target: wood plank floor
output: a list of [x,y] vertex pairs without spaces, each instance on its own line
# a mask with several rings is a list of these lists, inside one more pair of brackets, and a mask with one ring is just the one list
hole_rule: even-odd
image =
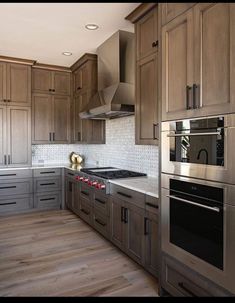
[[0,218],[0,296],[157,296],[157,280],[100,235],[70,211],[47,211]]

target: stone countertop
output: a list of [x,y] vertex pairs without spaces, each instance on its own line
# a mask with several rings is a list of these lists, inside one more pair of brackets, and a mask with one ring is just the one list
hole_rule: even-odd
[[45,163],[43,164],[32,164],[32,166],[24,167],[4,167],[0,168],[0,170],[12,170],[35,169],[39,169],[46,168],[44,169],[51,168],[66,168],[75,171],[80,171],[81,168],[85,168],[96,167],[96,165],[87,163],[87,164],[80,165],[76,165],[69,163],[59,163],[49,164]]
[[156,198],[159,198],[158,182],[158,178],[156,177],[140,177],[136,178],[118,179],[108,181],[113,184],[114,184],[133,190],[143,193],[147,195],[152,196]]

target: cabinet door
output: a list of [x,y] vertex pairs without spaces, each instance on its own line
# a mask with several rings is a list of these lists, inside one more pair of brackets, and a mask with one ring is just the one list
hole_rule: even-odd
[[52,73],[53,79],[53,86],[54,92],[55,94],[64,95],[70,95],[70,73],[55,71]]
[[88,87],[88,65],[89,64],[85,63],[78,69],[74,72],[74,95],[78,94],[85,91]]
[[74,184],[74,191],[73,195],[74,193],[73,202],[73,208],[74,212],[78,215],[80,214],[80,193],[79,195],[80,191],[80,186],[78,182]]
[[82,138],[82,121],[80,118],[79,114],[81,111],[82,106],[81,99],[80,95],[76,95],[74,98],[73,111],[73,118],[74,122],[73,131],[73,142],[81,142]]
[[189,89],[187,95],[187,87],[192,88],[193,82],[193,14],[191,9],[176,18],[162,28],[162,120],[174,120],[180,118],[186,118],[192,115],[192,110],[186,109],[192,106],[192,100],[190,92],[193,90]]
[[112,242],[120,248],[124,249],[124,230],[123,215],[123,211],[124,209],[122,200],[120,200],[112,196],[110,200],[111,204],[111,238]]
[[144,255],[145,265],[146,269],[150,271],[153,275],[157,276],[158,275],[159,265],[159,246],[160,248],[158,237],[158,222],[157,215],[151,214],[147,214],[147,215],[144,219]]
[[33,94],[32,118],[32,133],[33,131],[32,138],[33,144],[49,143],[51,142],[52,134],[52,117],[53,119],[52,112],[52,97],[46,94]]
[[163,25],[167,23],[176,17],[192,7],[195,3],[162,3],[160,4],[161,8],[161,12],[162,24]]
[[5,166],[6,164],[6,153],[7,155],[6,146],[6,106],[1,106],[0,104],[0,166]]
[[11,106],[7,108],[7,129],[8,151],[8,166],[27,166],[31,164],[31,109],[28,107],[23,107]]
[[[81,135],[81,142],[88,142],[89,135],[91,132],[91,121],[87,119],[80,119]],[[88,101],[88,93],[86,90],[86,92],[79,94],[80,110],[83,111],[84,107],[87,105]]]
[[235,87],[234,83],[235,71],[235,5],[227,3],[199,3],[194,7],[195,25],[195,84],[197,85],[196,92],[196,106],[200,108],[197,112],[197,116],[227,113],[235,111]]
[[154,54],[143,59],[137,62],[137,77],[136,94],[137,98],[136,103],[136,144],[158,144],[158,137],[157,133],[158,117],[157,113],[158,111],[158,99],[157,95],[158,89],[157,70],[157,54]]
[[125,203],[124,221],[125,229],[125,241],[126,253],[135,260],[142,265],[143,261],[143,247],[144,223],[144,209],[139,208],[135,206]]
[[9,63],[8,65],[7,63],[7,98],[10,102],[10,105],[15,105],[30,106],[31,104],[31,66],[24,65],[20,64],[13,64]]
[[70,112],[70,98],[65,96],[53,96],[53,120],[54,124],[53,131],[53,143],[69,143],[70,133],[70,118],[69,120]]
[[68,209],[72,210],[73,208],[74,202],[74,198],[75,184],[71,179],[67,178],[66,179],[66,196],[65,201],[66,205],[68,208]]
[[34,92],[43,93],[48,93],[53,89],[52,84],[52,72],[48,70],[33,68],[32,75],[32,89]]
[[6,78],[7,64],[3,62],[0,62],[0,104],[4,104],[6,99],[7,99],[6,90]]
[[138,60],[147,56],[153,53],[157,50],[158,42],[157,43],[158,37],[158,16],[158,10],[157,6],[153,9],[136,23],[136,27],[137,55],[137,60]]

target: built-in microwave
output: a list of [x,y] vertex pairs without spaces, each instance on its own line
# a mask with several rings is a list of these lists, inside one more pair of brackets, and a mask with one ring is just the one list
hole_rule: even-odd
[[161,134],[162,138],[162,149],[161,158],[162,172],[171,174],[192,177],[227,183],[235,184],[235,155],[234,151],[235,143],[235,114],[230,114],[221,116],[201,118],[162,122],[162,130]]
[[235,186],[226,184],[196,179],[165,174],[161,174],[161,245],[162,251],[173,257],[195,271],[231,292],[235,295],[235,208]]

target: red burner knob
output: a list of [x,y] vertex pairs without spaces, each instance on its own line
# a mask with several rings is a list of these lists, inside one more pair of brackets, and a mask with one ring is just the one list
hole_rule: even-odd
[[92,184],[92,186],[95,186],[99,183],[97,181],[93,181]]
[[82,181],[83,181],[84,177],[79,177],[79,180]]
[[83,182],[88,183],[89,179],[88,178],[84,178]]

